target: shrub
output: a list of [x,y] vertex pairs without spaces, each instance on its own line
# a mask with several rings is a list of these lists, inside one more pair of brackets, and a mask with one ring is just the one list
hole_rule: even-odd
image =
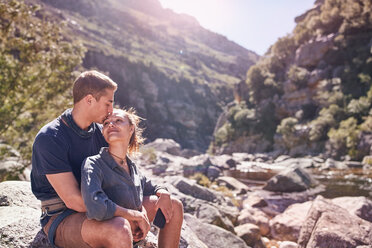
[[338,129],[333,128],[332,127],[328,133],[329,141],[328,151],[332,157],[339,158],[343,155],[347,154],[351,156],[353,159],[357,157],[357,145],[359,140],[359,136],[360,130],[357,125],[357,120],[353,116],[343,121],[342,120]]

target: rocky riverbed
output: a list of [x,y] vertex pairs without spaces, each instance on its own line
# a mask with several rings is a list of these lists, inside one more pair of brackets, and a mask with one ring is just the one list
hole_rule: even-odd
[[[137,163],[145,174],[158,183],[163,184],[184,203],[185,216],[182,230],[180,247],[278,247],[282,248],[303,247],[372,247],[372,204],[368,181],[371,177],[371,168],[358,162],[325,160],[319,157],[305,158],[291,158],[287,156],[272,157],[268,154],[255,154],[235,153],[231,155],[212,156],[207,154],[198,154],[194,151],[180,149],[179,145],[171,140],[163,140],[159,139],[143,147],[142,155],[137,158]],[[14,151],[11,156],[0,162],[0,175],[2,179],[22,179],[22,181],[5,181],[0,184],[0,247],[50,247],[41,229],[38,221],[40,214],[39,203],[32,194],[28,180],[29,169],[22,171],[19,163],[18,154]],[[355,178],[362,178],[361,192],[342,192],[332,195],[327,180],[337,173],[349,169],[354,170]],[[157,247],[156,229],[152,228],[144,247]]]

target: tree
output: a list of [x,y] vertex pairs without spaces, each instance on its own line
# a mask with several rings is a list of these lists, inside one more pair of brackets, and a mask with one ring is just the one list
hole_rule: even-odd
[[73,72],[80,63],[83,53],[82,45],[66,40],[63,34],[62,25],[52,22],[49,17],[36,6],[28,5],[15,0],[0,0],[0,120],[0,136],[14,146],[23,150],[26,155],[30,156],[30,145],[36,132],[45,121],[52,118],[67,105],[67,96],[75,76]]

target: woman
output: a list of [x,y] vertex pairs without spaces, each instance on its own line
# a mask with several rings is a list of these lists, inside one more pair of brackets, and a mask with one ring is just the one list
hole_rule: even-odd
[[104,121],[102,133],[110,147],[102,148],[98,155],[89,157],[83,162],[81,186],[82,193],[87,210],[88,221],[97,221],[106,220],[117,216],[125,219],[125,223],[130,231],[128,235],[128,247],[132,247],[132,242],[137,242],[145,238],[150,228],[150,222],[152,222],[159,208],[163,212],[166,222],[165,227],[161,229],[159,235],[159,247],[178,247],[183,217],[183,210],[182,203],[178,200],[171,198],[169,193],[165,188],[154,185],[145,177],[140,172],[135,164],[129,159],[128,155],[138,151],[139,147],[143,143],[142,131],[138,126],[140,119],[133,110],[128,110],[114,109],[113,113]]

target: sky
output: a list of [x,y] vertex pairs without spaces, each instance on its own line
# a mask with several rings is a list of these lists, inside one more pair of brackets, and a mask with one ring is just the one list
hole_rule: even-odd
[[261,55],[265,53],[269,47],[277,41],[277,39],[291,33],[295,26],[294,18],[300,15],[309,9],[313,7],[315,0],[159,0],[164,8],[168,8],[177,13],[184,13],[195,17],[202,26],[207,29],[223,35],[240,45]]

